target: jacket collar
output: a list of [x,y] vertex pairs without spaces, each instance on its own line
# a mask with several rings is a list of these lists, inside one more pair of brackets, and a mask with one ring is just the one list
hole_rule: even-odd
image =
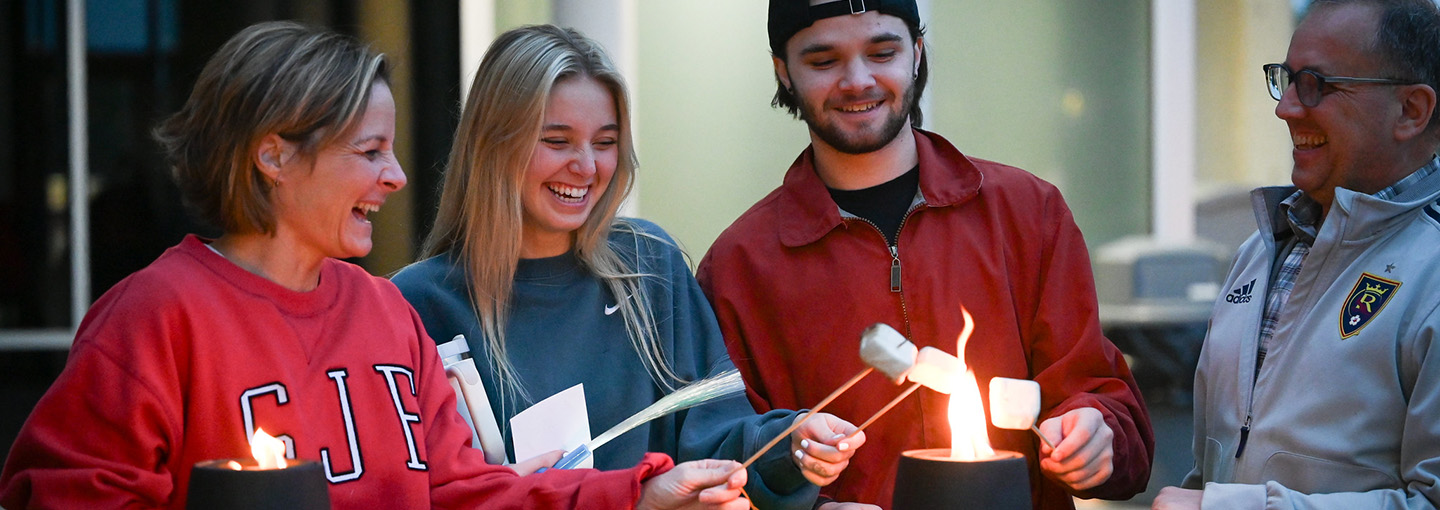
[[1294,186],[1272,186],[1257,188],[1251,191],[1251,202],[1259,228],[1269,239],[1277,238],[1288,228],[1284,214],[1280,209],[1279,204],[1298,189]]
[[[1339,233],[1341,239],[1353,239],[1370,235],[1402,219],[1405,214],[1440,200],[1440,172],[1435,172],[1412,184],[1402,193],[1393,199],[1384,199],[1343,188],[1336,188],[1332,205],[1321,227],[1322,232],[1338,228],[1345,229]],[[1294,186],[1259,187],[1251,192],[1252,202],[1261,231],[1273,239],[1281,230],[1289,228],[1283,215],[1279,209],[1279,203],[1297,190]]]
[[[843,223],[841,213],[814,167],[814,148],[810,145],[795,161],[785,175],[777,203],[778,217],[777,226],[782,244],[787,247],[798,247],[815,242]],[[914,129],[919,164],[920,180],[919,186],[925,207],[947,207],[965,202],[978,194],[984,177],[975,164],[941,136],[924,130]]]

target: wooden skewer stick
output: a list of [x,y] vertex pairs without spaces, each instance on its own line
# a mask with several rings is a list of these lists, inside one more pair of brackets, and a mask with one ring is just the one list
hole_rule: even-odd
[[872,424],[879,418],[890,410],[900,402],[919,388],[922,383],[913,383],[903,392],[888,403],[859,426],[855,432],[849,435],[852,437]]
[[[741,469],[745,469],[772,447],[781,439],[788,435],[822,408],[827,405],[837,397],[871,372],[874,368],[866,368],[819,403],[800,420],[796,422],[765,445],[742,464]],[[757,510],[744,488],[742,486],[741,491],[743,496],[749,501],[751,510]],[[886,409],[894,406],[893,401]],[[913,387],[908,391],[914,391]]]
[[796,421],[790,426],[763,446],[742,464],[741,469],[746,469],[772,447],[825,407],[840,395],[875,369],[867,367],[829,395],[808,412],[801,419]]
[[1047,438],[1042,434],[1036,425],[1032,423],[1030,428],[1044,443],[1052,449],[1052,452],[1056,448],[1054,444]]
[[750,510],[758,510],[758,508],[754,505],[753,501],[748,495],[748,494],[742,486],[741,490],[742,496],[745,497],[749,506]]

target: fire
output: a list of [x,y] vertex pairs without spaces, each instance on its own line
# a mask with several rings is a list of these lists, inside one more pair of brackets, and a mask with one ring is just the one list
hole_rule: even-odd
[[974,328],[972,317],[962,305],[961,312],[965,322],[963,329],[958,339],[957,355],[961,368],[953,374],[955,391],[951,394],[948,412],[952,438],[951,459],[969,461],[986,459],[996,456],[989,442],[983,405],[974,372],[965,366],[965,351],[968,340]]
[[258,469],[279,469],[287,467],[286,456],[286,448],[284,442],[271,436],[262,429],[258,428],[250,440],[252,454],[258,463]]

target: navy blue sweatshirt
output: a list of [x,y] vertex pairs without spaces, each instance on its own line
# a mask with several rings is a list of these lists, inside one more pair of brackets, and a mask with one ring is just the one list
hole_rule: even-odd
[[[506,330],[506,348],[525,388],[536,402],[583,382],[592,434],[597,435],[663,397],[667,392],[652,379],[632,346],[615,295],[570,252],[556,257],[519,260]],[[648,276],[643,279],[659,341],[675,373],[687,380],[697,380],[733,368],[714,315],[680,251],[659,227],[645,220],[623,219],[637,230],[661,239],[634,234],[621,227],[610,234],[609,243],[627,264]],[[632,467],[646,451],[670,454],[678,462],[708,458],[742,461],[794,421],[795,411],[779,410],[759,415],[742,395],[665,416],[631,430],[597,449],[593,466],[606,470]],[[464,333],[487,390],[511,458],[514,452],[508,420],[531,404],[510,398],[503,404],[470,298],[468,279],[454,251],[410,265],[391,278],[408,301],[416,308],[429,335],[440,343]],[[811,508],[819,489],[806,481],[789,457],[788,440],[773,448],[750,468],[747,492],[761,508]]]

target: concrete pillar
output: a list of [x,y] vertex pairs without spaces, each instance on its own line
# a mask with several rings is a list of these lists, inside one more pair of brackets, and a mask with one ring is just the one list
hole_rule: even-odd
[[1194,238],[1195,228],[1194,188],[1196,161],[1196,16],[1194,0],[1152,0],[1152,100],[1152,164],[1151,233],[1163,241],[1188,242]]

